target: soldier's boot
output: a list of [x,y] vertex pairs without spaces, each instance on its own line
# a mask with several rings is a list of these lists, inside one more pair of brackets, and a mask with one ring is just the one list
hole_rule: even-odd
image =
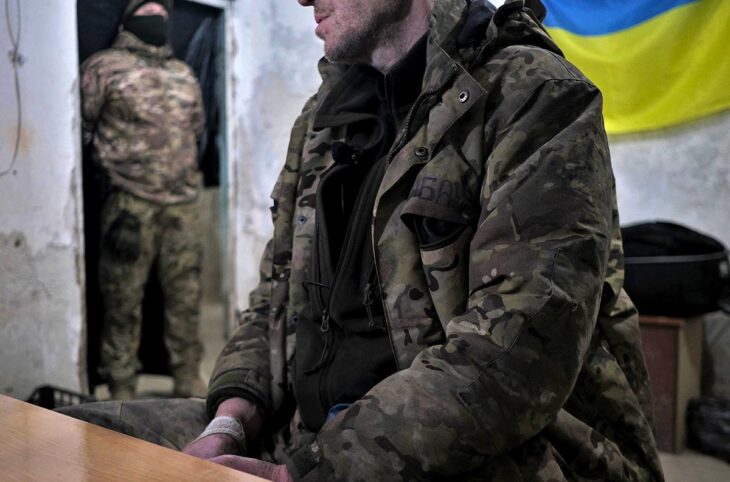
[[187,372],[183,373],[175,373],[173,377],[174,379],[173,397],[178,398],[203,397],[207,396],[207,386],[196,372]]
[[136,379],[132,379],[130,380],[110,380],[108,384],[110,393],[110,398],[113,400],[118,400],[122,401],[127,400],[132,400],[135,398],[136,390]]

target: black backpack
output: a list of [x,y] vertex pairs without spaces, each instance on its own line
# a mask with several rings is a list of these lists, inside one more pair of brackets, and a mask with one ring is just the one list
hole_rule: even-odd
[[718,240],[678,224],[658,221],[634,224],[622,228],[625,262],[625,288],[641,314],[686,317],[696,316],[722,309],[730,314],[730,266],[727,249]]

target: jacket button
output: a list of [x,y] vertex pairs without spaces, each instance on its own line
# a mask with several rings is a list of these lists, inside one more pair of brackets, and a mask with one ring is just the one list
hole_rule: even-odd
[[459,93],[458,99],[460,103],[465,103],[469,98],[469,92],[467,91],[463,91]]
[[416,157],[423,158],[427,157],[428,155],[428,149],[422,146],[415,149],[415,153]]

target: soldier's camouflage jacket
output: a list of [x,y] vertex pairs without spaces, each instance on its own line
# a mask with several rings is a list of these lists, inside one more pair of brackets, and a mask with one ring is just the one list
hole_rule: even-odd
[[[377,269],[390,338],[399,371],[375,386],[366,396],[326,424],[291,457],[293,476],[307,480],[540,480],[662,480],[650,419],[650,399],[636,311],[622,288],[623,262],[613,177],[602,120],[600,92],[563,57],[522,0],[509,1],[493,15],[481,0],[436,0],[430,23],[427,67],[422,90],[391,151],[389,164],[376,200],[372,225]],[[208,398],[209,411],[223,398],[242,391],[253,395],[270,415],[280,410],[291,396],[290,379],[296,324],[308,303],[305,287],[314,230],[314,198],[322,173],[333,163],[330,145],[344,136],[339,129],[312,130],[312,117],[344,71],[342,67],[321,62],[323,84],[295,124],[286,162],[273,192],[275,233],[262,263],[262,280],[239,327],[218,359]],[[403,219],[410,217],[433,217],[462,226],[438,244],[422,247]]]
[[156,47],[143,42],[130,32],[122,31],[110,49],[99,52],[85,61],[81,69],[81,84],[84,142],[91,142],[94,159],[108,175],[112,183],[123,190],[150,201],[167,204],[193,201],[197,194],[201,178],[197,163],[197,150],[196,141],[204,126],[204,114],[200,87],[191,68],[173,57],[169,46]]

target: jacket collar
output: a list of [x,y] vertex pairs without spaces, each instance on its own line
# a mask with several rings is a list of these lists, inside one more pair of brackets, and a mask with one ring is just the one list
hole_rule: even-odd
[[498,10],[487,0],[435,0],[429,23],[428,67],[424,81],[424,91],[439,85],[448,69],[443,67],[447,64],[452,64],[469,73],[480,61],[499,49],[512,45],[535,45],[562,55],[561,51],[546,32],[541,23],[545,10],[540,0],[507,0]]
[[153,59],[163,60],[173,57],[173,52],[169,45],[165,45],[158,47],[146,43],[130,32],[122,30],[113,43],[112,48],[131,51],[132,52],[145,57]]

